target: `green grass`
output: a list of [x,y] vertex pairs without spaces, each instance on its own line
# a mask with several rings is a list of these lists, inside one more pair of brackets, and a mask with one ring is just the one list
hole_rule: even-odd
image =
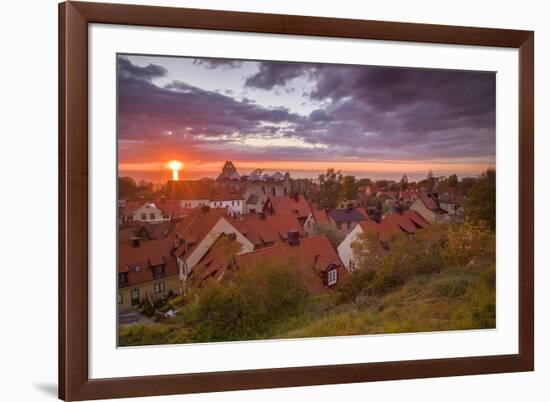
[[[495,328],[495,265],[489,261],[478,261],[475,266],[446,268],[440,273],[421,275],[407,281],[401,288],[379,297],[371,296],[359,296],[351,302],[342,303],[338,292],[327,292],[321,295],[310,297],[290,314],[281,316],[262,326],[262,332],[242,339],[272,339],[394,333],[440,331],[491,328]],[[197,342],[193,335],[194,328],[186,319],[185,313],[161,324],[121,327],[119,334],[120,346]],[[182,309],[179,299],[178,308]]]

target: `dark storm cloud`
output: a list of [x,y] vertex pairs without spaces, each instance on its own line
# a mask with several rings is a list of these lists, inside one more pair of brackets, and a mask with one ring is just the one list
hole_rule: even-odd
[[495,122],[496,86],[495,73],[442,70],[366,66],[306,64],[262,62],[258,73],[246,79],[247,85],[263,89],[288,85],[292,79],[302,75],[312,81],[313,91],[304,95],[312,101],[322,102],[328,107],[311,112],[308,121],[296,130],[295,135],[313,143],[323,143],[334,147],[349,148],[346,152],[352,155],[391,157],[398,149],[402,156],[431,157],[462,157],[495,155]]
[[[320,106],[306,116],[301,116],[285,108],[266,108],[249,99],[236,100],[229,91],[209,91],[181,82],[174,81],[161,88],[154,84],[151,79],[167,75],[163,66],[151,65],[140,67],[123,58],[119,58],[119,125],[121,138],[178,144],[205,149],[225,142],[234,152],[249,155],[267,152],[289,159],[331,157],[412,160],[473,157],[495,157],[495,106],[496,86],[495,73],[363,66],[308,64],[276,62],[261,62],[258,72],[246,78],[245,87],[271,91],[293,91],[292,80],[303,75],[309,81],[309,91],[304,98]],[[264,138],[291,138],[322,147],[313,149],[285,146],[266,150],[252,149],[243,145],[241,141],[251,135],[260,135]],[[219,61],[221,67],[226,60],[206,59],[201,64],[213,66],[210,61]],[[171,134],[165,138],[158,136],[168,130]]]
[[231,142],[248,134],[268,132],[277,133],[276,124],[296,122],[300,121],[301,117],[284,108],[265,108],[248,99],[239,101],[225,94],[206,90],[178,81],[173,81],[163,87],[155,85],[150,79],[165,74],[163,67],[151,65],[144,67],[135,66],[127,59],[121,57],[118,64],[119,78],[119,136],[121,140],[143,141],[157,144],[193,146],[199,144],[207,144],[213,141],[220,142]]
[[136,66],[130,62],[131,61],[124,57],[118,57],[117,72],[118,70],[119,77],[123,78],[127,77],[132,78],[143,80],[150,80],[153,78],[166,76],[167,72],[166,68],[161,66],[157,65],[150,64],[145,67],[140,67]]
[[208,69],[214,69],[219,67],[228,68],[236,68],[241,66],[243,62],[229,59],[212,59],[202,58],[200,59],[195,59],[192,64],[202,65]]
[[255,74],[246,79],[245,86],[267,90],[271,90],[275,87],[280,86],[285,86],[290,81],[304,74],[309,70],[313,68],[313,65],[309,64],[288,63],[276,62],[262,62],[260,65],[260,70]]

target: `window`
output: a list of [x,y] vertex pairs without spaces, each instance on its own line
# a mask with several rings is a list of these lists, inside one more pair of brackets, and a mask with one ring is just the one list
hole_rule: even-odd
[[154,213],[150,213],[149,217],[150,215],[150,220],[155,220],[155,214]]
[[355,268],[355,261],[352,259],[350,259],[349,264],[350,270],[354,270]]
[[328,273],[328,281],[327,279],[328,286],[331,286],[337,283],[337,269],[331,269]]
[[137,265],[134,267],[134,270],[136,273],[141,272],[141,267]]
[[155,266],[153,269],[153,275],[155,279],[161,278],[164,277],[164,267],[162,266]]
[[139,289],[133,289],[131,292],[131,301],[132,305],[136,305],[139,304],[140,300],[140,294]]
[[347,222],[347,229],[349,230],[351,227],[351,222]]
[[119,288],[122,288],[127,286],[128,284],[128,274],[126,273],[119,273],[119,282],[118,284]]
[[147,220],[147,215],[144,213],[142,213],[141,216],[141,220]]
[[165,291],[165,286],[164,282],[162,282],[154,285],[154,289],[156,294],[161,293]]
[[117,298],[118,304],[122,304],[123,302],[123,297],[122,293],[118,293],[118,297]]
[[233,206],[235,205],[233,199],[231,202],[232,207]]

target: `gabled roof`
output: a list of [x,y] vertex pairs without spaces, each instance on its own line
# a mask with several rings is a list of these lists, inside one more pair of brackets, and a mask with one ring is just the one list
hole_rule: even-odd
[[235,240],[231,240],[227,235],[221,234],[216,240],[199,262],[192,270],[188,280],[194,285],[199,285],[205,280],[209,278],[221,279],[223,276],[226,269],[241,247]]
[[301,239],[299,245],[292,246],[287,243],[261,249],[252,252],[239,255],[235,258],[240,269],[246,269],[255,268],[262,263],[293,263],[292,268],[296,270],[299,276],[309,293],[316,294],[323,292],[326,288],[323,281],[322,275],[331,264],[336,264],[338,267],[338,282],[344,280],[347,274],[338,255],[325,235],[319,235]]
[[275,215],[283,215],[294,214],[299,217],[307,217],[311,213],[311,209],[304,195],[300,194],[295,197],[291,196],[274,196],[269,198],[265,204],[270,203]]
[[324,209],[312,209],[312,213],[314,218],[317,223],[328,223],[329,221],[329,219],[327,213]]
[[288,232],[292,230],[298,231],[301,237],[305,235],[296,215],[291,214],[276,216],[263,216],[260,214],[246,214],[237,218],[233,218],[228,220],[232,225],[252,243],[256,246],[260,246],[266,243],[275,243],[287,240]]
[[175,218],[187,215],[190,213],[190,210],[182,207],[179,200],[158,200],[154,202],[154,203],[157,208],[161,210],[164,215],[168,215],[172,218]]
[[148,202],[142,201],[126,201],[124,204],[123,210],[123,214],[126,215],[132,215],[138,208],[147,203]]
[[434,199],[425,194],[421,194],[418,199],[431,211],[437,214],[441,214],[446,213],[445,211],[440,208],[437,204]]
[[389,216],[379,222],[371,221],[362,222],[360,225],[363,230],[372,230],[381,236],[386,236],[393,232],[404,232],[409,234],[413,234],[419,229],[425,228],[431,225],[417,212],[412,210],[408,210],[400,214],[396,213]]
[[364,221],[365,217],[361,213],[355,209],[338,209],[334,210],[328,211],[328,215],[334,222],[338,223],[357,222]]
[[218,187],[213,189],[210,197],[210,201],[221,201],[240,200],[244,200],[244,190],[231,187]]
[[175,234],[185,242],[175,251],[176,256],[183,258],[190,255],[199,243],[204,239],[219,220],[227,215],[226,209],[211,209],[207,212],[203,212],[201,209],[196,209],[187,217],[181,222],[176,225]]
[[119,244],[118,253],[119,253],[118,262],[118,273],[128,273],[128,286],[133,286],[150,281],[154,280],[152,266],[164,265],[165,276],[176,275],[179,271],[175,259],[171,254],[174,242],[172,238],[158,240],[148,240],[140,241],[139,247],[133,247],[130,242]]

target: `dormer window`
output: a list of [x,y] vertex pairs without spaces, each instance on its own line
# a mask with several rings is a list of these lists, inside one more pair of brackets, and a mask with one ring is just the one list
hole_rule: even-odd
[[337,269],[335,268],[328,270],[327,279],[327,284],[329,287],[334,285],[336,284],[338,279],[337,276]]
[[157,266],[153,267],[153,275],[155,279],[156,279],[164,277],[164,266],[160,265],[162,266]]

